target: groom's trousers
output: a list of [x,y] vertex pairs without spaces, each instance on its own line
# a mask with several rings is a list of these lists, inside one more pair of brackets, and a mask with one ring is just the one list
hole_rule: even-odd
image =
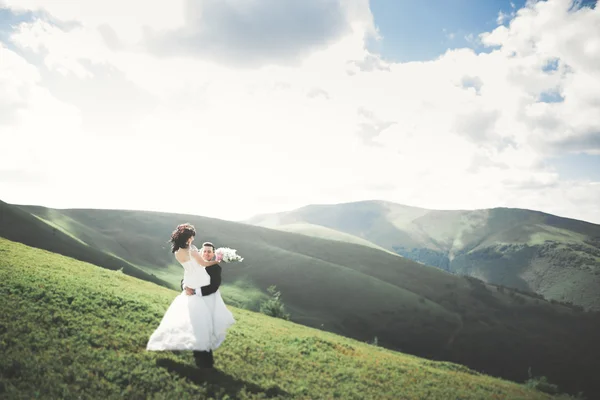
[[197,367],[202,368],[212,368],[214,364],[214,360],[212,351],[194,351],[193,353],[195,361]]

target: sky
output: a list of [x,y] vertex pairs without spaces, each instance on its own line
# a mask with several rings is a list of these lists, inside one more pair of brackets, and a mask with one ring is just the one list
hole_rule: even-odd
[[426,2],[395,0],[240,0],[104,1],[0,0],[0,200],[14,204],[33,204],[56,208],[136,209],[192,214],[240,221],[258,214],[290,210],[310,204],[332,204],[375,199],[431,209],[466,210],[499,207],[525,208],[600,224],[600,10],[593,1],[430,0]]

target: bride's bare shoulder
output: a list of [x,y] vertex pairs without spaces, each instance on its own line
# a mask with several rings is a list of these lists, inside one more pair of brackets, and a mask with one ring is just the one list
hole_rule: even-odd
[[190,260],[190,259],[189,255],[187,251],[182,251],[185,249],[178,249],[174,254],[176,259],[180,262],[183,263]]

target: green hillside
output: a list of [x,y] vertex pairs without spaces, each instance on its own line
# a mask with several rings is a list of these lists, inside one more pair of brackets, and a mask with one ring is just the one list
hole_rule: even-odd
[[305,223],[297,223],[295,224],[289,224],[278,226],[277,229],[288,232],[296,233],[327,239],[362,245],[365,246],[396,254],[392,252],[359,237],[317,225]]
[[356,399],[452,399],[550,399],[550,396],[518,384],[490,377],[455,364],[430,361],[395,352],[274,318],[231,307],[237,321],[223,346],[215,353],[216,371],[204,372],[194,367],[190,352],[145,352],[146,341],[177,292],[130,277],[118,271],[112,271],[0,238],[0,351],[0,397],[7,399],[52,398],[72,399],[153,398],[291,398],[306,399],[329,398]]
[[[210,240],[217,244],[236,248],[244,257],[244,263],[225,265],[223,295],[229,304],[256,311],[269,286],[274,285],[283,292],[283,300],[294,322],[367,342],[377,340],[380,346],[431,359],[455,362],[486,373],[515,381],[525,381],[529,367],[538,375],[544,375],[568,392],[600,393],[594,372],[600,368],[600,341],[600,319],[598,314],[582,312],[560,304],[552,304],[537,297],[483,284],[478,280],[457,276],[374,248],[274,230],[250,225],[196,216],[136,211],[92,210],[55,210],[39,207],[10,206],[30,213],[56,226],[91,247],[124,260],[153,275],[160,276],[177,287],[183,271],[175,265],[166,242],[174,226],[182,222],[192,222],[198,229],[197,241]],[[36,227],[32,227],[30,235],[44,237]],[[28,220],[22,222],[22,229],[27,230]]]
[[40,215],[30,213],[19,208],[8,204],[0,200],[0,236],[15,241],[21,242],[35,247],[52,251],[114,270],[122,269],[126,274],[162,285],[168,285],[168,283],[151,274],[112,254],[98,249],[93,242],[87,243],[80,238],[89,238],[78,234],[88,228],[79,225],[63,216],[58,212],[50,210]]
[[[588,309],[600,310],[600,226],[589,223],[529,210],[503,208],[469,211],[436,211],[404,206],[382,201],[365,201],[361,202],[330,205],[312,205],[288,212],[256,216],[246,222],[256,225],[284,230],[291,225],[317,225],[340,233],[331,233],[331,239],[344,240],[344,234],[359,238],[418,262],[459,274],[469,275],[493,284],[535,292],[549,299],[576,304]],[[297,231],[303,234],[314,235],[314,230]]]

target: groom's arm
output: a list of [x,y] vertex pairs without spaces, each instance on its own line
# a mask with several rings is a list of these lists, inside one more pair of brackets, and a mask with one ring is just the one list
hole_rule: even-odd
[[[194,289],[192,289],[186,286],[184,286],[184,281],[182,278],[181,282],[181,286],[182,292],[185,288],[187,296],[188,295],[192,295],[196,294],[196,290]],[[188,289],[192,290],[192,292],[187,291]]]

